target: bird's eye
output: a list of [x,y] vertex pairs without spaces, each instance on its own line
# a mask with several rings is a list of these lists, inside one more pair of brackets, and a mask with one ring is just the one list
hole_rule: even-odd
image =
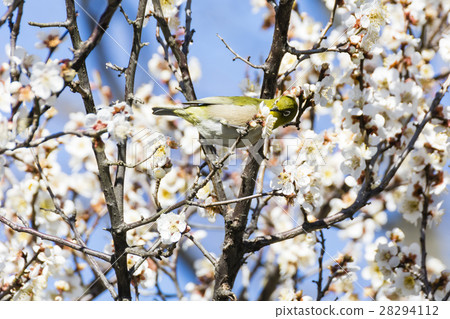
[[291,114],[291,111],[283,111],[283,116],[287,117],[288,116]]

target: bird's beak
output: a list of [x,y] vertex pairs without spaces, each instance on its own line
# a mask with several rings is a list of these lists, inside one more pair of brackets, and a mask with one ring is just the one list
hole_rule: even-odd
[[276,107],[274,107],[271,109],[269,110],[272,112],[277,112],[281,111],[277,108],[279,107],[274,106]]

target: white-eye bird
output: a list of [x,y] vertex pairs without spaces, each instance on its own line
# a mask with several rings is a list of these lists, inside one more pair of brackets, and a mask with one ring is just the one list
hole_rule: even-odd
[[[183,106],[163,106],[153,107],[153,114],[158,115],[169,115],[181,117],[195,126],[203,138],[208,140],[209,144],[216,144],[229,147],[234,144],[237,138],[242,135],[241,140],[237,147],[255,145],[262,135],[263,129],[262,125],[252,125],[258,117],[263,102],[268,108],[273,118],[273,129],[288,123],[293,120],[296,115],[298,108],[295,98],[288,96],[283,96],[273,99],[262,99],[239,96],[225,97],[219,96],[217,97],[209,97],[193,101],[185,102]],[[244,136],[242,132],[246,132]]]

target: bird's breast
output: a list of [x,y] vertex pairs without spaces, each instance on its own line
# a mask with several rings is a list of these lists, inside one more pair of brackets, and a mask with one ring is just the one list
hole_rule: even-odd
[[[196,126],[199,132],[203,137],[207,143],[215,145],[220,145],[228,147],[232,146],[240,135],[237,128],[228,126],[212,120],[207,120],[200,123],[199,122]],[[238,146],[239,147],[249,146],[255,144],[261,137],[262,131],[262,127],[257,127],[249,130],[247,135],[243,136]]]

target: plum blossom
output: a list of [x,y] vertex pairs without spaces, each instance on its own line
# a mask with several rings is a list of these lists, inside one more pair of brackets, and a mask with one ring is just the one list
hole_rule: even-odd
[[447,62],[450,62],[450,34],[445,34],[439,41],[439,51],[438,51],[442,59]]
[[279,174],[278,184],[281,185],[281,190],[284,195],[293,195],[295,192],[295,170],[296,168],[292,165],[288,165],[290,166],[285,166],[283,170],[284,171]]
[[121,114],[116,114],[111,121],[108,126],[108,131],[110,135],[113,140],[119,143],[123,143],[130,135],[131,137],[132,129],[131,124],[127,119],[125,115]]
[[0,111],[3,112],[7,113],[11,111],[11,104],[12,100],[9,88],[9,83],[7,82],[0,81]]
[[38,62],[33,65],[30,81],[31,87],[36,96],[41,98],[45,100],[49,98],[52,94],[56,93],[62,90],[64,86],[64,81],[60,74],[61,72],[61,68],[58,60],[49,60],[46,64],[42,62]]
[[377,265],[382,273],[386,276],[390,276],[392,272],[400,263],[400,259],[398,255],[400,251],[399,252],[399,248],[395,243],[390,242],[386,244],[380,244],[376,250],[375,259]]
[[264,138],[269,137],[272,133],[274,125],[276,121],[276,119],[270,112],[270,108],[263,102],[261,102],[258,109],[258,113],[255,116],[253,120],[249,123],[250,127],[255,127],[258,125],[262,125],[263,129],[262,136]]
[[376,148],[368,147],[364,144],[360,145],[361,146],[355,145],[343,149],[342,154],[345,159],[343,163],[342,161],[341,168],[342,172],[347,175],[348,174],[355,179],[359,178],[362,172],[366,167],[366,160],[370,159],[376,152]]
[[[178,10],[178,7],[186,0],[164,0],[160,2],[163,14],[166,19],[171,18],[172,18],[177,14]],[[149,1],[146,8],[146,12],[155,12],[152,1]]]
[[[214,189],[212,183],[213,182],[208,182],[206,185],[197,192],[197,197],[201,200],[203,200],[205,205],[212,204],[214,200],[214,195],[213,193]],[[219,213],[218,207],[216,207],[212,206],[212,207],[201,208],[199,207],[198,211],[200,216],[204,218],[207,218],[209,222],[213,223],[216,221],[216,217],[217,213]]]
[[183,232],[185,231],[187,226],[186,219],[184,213],[179,215],[172,213],[164,214],[158,218],[157,223],[157,229],[160,234],[161,238],[163,244],[169,245],[175,243],[179,241]]
[[56,48],[64,41],[64,38],[61,38],[60,33],[58,29],[53,29],[47,33],[45,32],[39,32],[37,35],[41,42],[35,43],[35,47],[39,49],[43,49],[45,48],[54,50]]
[[393,282],[394,286],[400,294],[400,295],[405,296],[416,295],[420,291],[421,285],[419,278],[412,273],[407,271],[402,270],[402,268],[395,269],[395,274],[393,278]]

